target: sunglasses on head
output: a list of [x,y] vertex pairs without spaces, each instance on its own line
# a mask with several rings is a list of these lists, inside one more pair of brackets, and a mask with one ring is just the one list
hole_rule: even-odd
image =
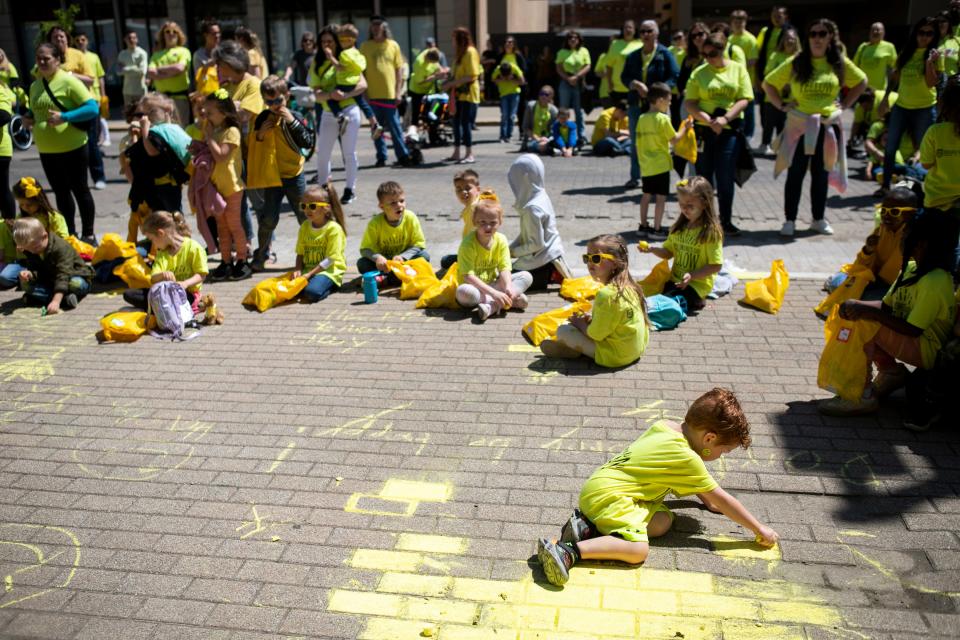
[[889,216],[893,218],[900,218],[905,213],[913,213],[917,211],[917,207],[886,207],[880,204],[879,203],[876,207],[880,214]]
[[318,209],[329,209],[330,205],[329,203],[317,201],[311,202],[304,202],[300,203],[300,207],[301,211],[315,211]]
[[825,30],[811,30],[808,35],[812,38],[825,38],[829,36],[829,31]]
[[582,257],[584,264],[588,264],[592,263],[598,265],[605,259],[612,261],[616,261],[615,256],[607,253],[594,253],[596,254],[585,253]]

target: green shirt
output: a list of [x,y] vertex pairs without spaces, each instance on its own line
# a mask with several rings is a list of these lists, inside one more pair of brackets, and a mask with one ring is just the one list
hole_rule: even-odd
[[336,71],[336,81],[338,86],[356,86],[359,82],[361,76],[366,68],[367,62],[365,57],[354,47],[342,50],[338,58],[340,69]]
[[731,33],[728,39],[729,42],[739,47],[745,55],[748,61],[756,59],[758,54],[757,43],[757,39],[753,34],[745,30],[742,34]]
[[[158,250],[151,271],[151,276],[168,271],[172,272],[177,281],[181,282],[190,278],[197,274],[207,275],[208,271],[207,262],[207,255],[202,246],[191,238],[186,237],[177,252],[172,254],[165,250]],[[199,292],[202,285],[198,283],[187,290],[191,292]]]
[[323,271],[318,274],[327,277],[338,286],[342,285],[343,276],[346,271],[345,253],[346,235],[342,227],[335,220],[328,220],[321,228],[315,228],[310,220],[306,220],[299,229],[295,251],[297,255],[302,257],[302,268],[304,272],[310,271],[326,258],[331,259],[331,264]]
[[897,105],[906,109],[919,109],[931,107],[936,104],[937,99],[936,88],[927,85],[926,78],[926,49],[918,49],[900,71],[900,80],[898,89],[899,95]]
[[604,367],[619,367],[632,363],[641,357],[645,351],[649,338],[649,328],[646,323],[639,299],[635,292],[626,290],[620,295],[614,285],[606,285],[597,292],[591,314],[591,320],[587,328],[587,335],[596,343],[595,362]]
[[383,213],[378,214],[371,219],[367,226],[360,244],[360,250],[366,249],[390,259],[413,247],[425,248],[425,239],[418,217],[412,212],[406,209],[397,226],[391,225]]
[[757,49],[757,57],[759,59],[760,51],[765,41],[768,41],[766,54],[767,60],[767,65],[765,70],[768,74],[771,69],[769,63],[770,58],[777,47],[782,29],[783,28],[768,26],[762,28],[757,37],[756,45]]
[[545,107],[541,105],[537,100],[534,107],[533,124],[533,135],[540,137],[549,137],[551,134],[550,130],[551,126],[551,115],[549,106]]
[[[883,299],[883,304],[890,306],[894,316],[903,320],[923,331],[920,340],[923,368],[930,369],[935,364],[937,352],[946,341],[951,333],[955,317],[956,303],[953,286],[953,280],[949,273],[942,269],[934,269],[909,286],[902,286],[896,290],[892,287]],[[911,260],[903,277],[908,280],[916,271],[916,265]]]
[[41,214],[37,215],[23,216],[26,217],[33,217],[37,219],[41,222],[48,233],[57,235],[66,240],[69,235],[68,227],[65,219],[63,215],[57,211],[53,211],[48,215]]
[[429,49],[425,49],[414,60],[412,73],[409,83],[409,88],[411,92],[425,95],[434,93],[436,83],[436,79],[428,81],[425,79],[434,74],[439,70],[440,66],[439,62],[431,62],[426,59],[426,54]]
[[738,63],[742,65],[746,68],[747,62],[747,58],[743,50],[737,45],[729,42],[724,51],[724,58]]
[[475,229],[463,239],[458,251],[458,272],[459,284],[464,284],[466,275],[473,275],[485,283],[490,283],[496,280],[501,272],[511,270],[511,262],[508,241],[502,233],[495,232],[489,248],[485,247],[478,241]]
[[637,156],[643,177],[653,176],[669,172],[673,168],[670,147],[670,142],[677,135],[668,115],[652,109],[638,118],[636,128],[636,140]]
[[182,73],[166,78],[153,80],[153,87],[158,92],[168,94],[184,94],[189,89],[192,55],[187,48],[179,46],[154,52],[149,61],[148,70],[154,70],[160,67],[183,63],[185,68]]
[[[883,90],[877,90],[875,94],[873,105],[871,109],[866,110],[863,105],[858,103],[854,109],[854,123],[866,122],[869,126],[879,120],[878,113],[879,104],[882,104],[887,92]],[[891,91],[888,98],[889,106],[895,105],[898,98],[898,92]]]
[[492,75],[492,80],[496,85],[500,96],[519,94],[521,91],[521,85],[524,80],[523,74],[519,67],[513,63],[509,63],[511,70],[511,75],[505,78],[501,73],[500,67],[497,66]]
[[[50,111],[60,111],[45,91],[42,80],[37,79],[30,86],[30,103],[34,116],[34,137],[39,153],[64,153],[84,146],[87,142],[87,135],[85,129],[64,122],[55,126],[49,125],[47,119]],[[50,90],[67,110],[75,109],[93,98],[86,86],[74,76],[60,70],[48,81]]]
[[960,37],[954,36],[949,36],[946,40],[942,41],[938,49],[941,55],[941,61],[943,69],[948,78],[958,73],[960,69]]
[[599,93],[599,98],[605,98],[609,96],[610,90],[610,83],[606,76],[606,65],[607,53],[605,52],[598,57],[594,67],[594,73],[600,78]]
[[[13,116],[13,105],[16,99],[14,93],[5,84],[0,84],[0,111]],[[0,128],[0,157],[4,157],[8,158],[12,157],[12,140],[7,125]],[[7,189],[7,184],[2,187]]]
[[642,47],[644,43],[639,39],[635,39],[628,42],[623,39],[615,39],[610,45],[607,54],[606,67],[612,70],[611,82],[612,81],[611,91],[625,93],[629,90],[621,81],[621,76],[625,63],[626,57],[631,53]]
[[576,73],[585,66],[589,67],[591,64],[591,58],[589,50],[585,46],[581,46],[574,50],[564,48],[559,50],[555,58],[555,63],[559,65],[566,73],[571,75]]
[[[710,115],[717,109],[729,110],[735,102],[745,99],[752,100],[754,96],[753,90],[748,71],[744,65],[735,63],[729,63],[720,69],[708,64],[703,64],[693,71],[686,87],[686,99],[698,102],[699,108]],[[736,117],[743,118],[743,112]]]
[[[310,65],[308,77],[308,85],[312,88],[325,92],[332,92],[336,87],[336,73],[335,68],[329,61],[325,61],[320,66],[319,71],[314,65]],[[344,99],[339,101],[341,110],[356,104],[355,98]],[[323,110],[329,112],[330,108],[327,99],[319,102]]]
[[[937,208],[946,209],[955,207],[960,199],[960,137],[957,133],[955,124],[950,122],[941,122],[929,127],[920,145],[920,162],[925,165],[932,165],[924,181],[924,206],[928,208]],[[906,133],[903,138],[910,138]]]
[[[835,103],[840,91],[839,79],[825,57],[812,58],[813,66],[812,76],[806,83],[800,84],[794,77],[792,66],[794,56],[792,56],[765,76],[765,82],[780,90],[789,85],[791,99],[796,100],[798,110],[807,114],[819,113],[823,116],[831,116],[837,108]],[[849,58],[844,57],[844,87],[853,88],[867,77]]]
[[[895,159],[895,163],[900,164],[904,164],[906,158],[911,157],[915,151],[913,144],[911,135],[905,133],[901,138],[900,144],[896,152]],[[884,150],[885,144],[881,142],[883,137],[887,131],[887,127],[883,121],[876,121],[871,124],[867,134],[867,139],[873,141],[879,149]],[[873,156],[874,163],[883,162],[878,156]],[[927,189],[930,186],[926,185]]]
[[886,89],[887,81],[887,71],[896,67],[897,53],[895,46],[891,43],[884,40],[876,44],[872,44],[868,42],[862,43],[858,48],[853,59],[855,64],[866,74],[868,86],[877,91]]
[[[692,273],[708,265],[721,265],[723,261],[722,238],[704,242],[700,240],[701,227],[695,227],[670,233],[662,247],[673,254],[671,277],[674,282],[679,282],[686,273]],[[707,295],[712,292],[715,275],[711,275],[705,278],[692,280],[688,286],[692,287],[702,299],[706,299]]]
[[8,68],[5,70],[0,70],[0,84],[1,84],[9,88],[11,80],[19,79],[19,74],[15,65],[8,60]]
[[93,82],[89,89],[92,96],[99,102],[100,96],[100,86],[99,79],[105,76],[105,72],[100,58],[95,52],[88,51],[83,53],[86,59],[88,68],[93,72]]

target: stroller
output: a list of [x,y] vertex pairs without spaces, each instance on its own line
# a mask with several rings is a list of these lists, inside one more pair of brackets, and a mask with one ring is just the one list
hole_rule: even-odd
[[426,147],[447,146],[452,138],[452,130],[448,111],[449,97],[447,93],[438,93],[428,94],[423,99],[419,116],[419,120],[426,132]]
[[[289,88],[291,98],[290,103],[290,108],[299,112],[303,115],[307,122],[308,127],[319,134],[317,129],[316,102],[314,89],[306,86],[292,84]],[[306,161],[310,159],[314,152],[314,148],[300,150]]]

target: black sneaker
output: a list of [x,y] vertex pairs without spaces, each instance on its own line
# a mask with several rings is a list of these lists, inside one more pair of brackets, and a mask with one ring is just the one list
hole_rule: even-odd
[[537,556],[542,566],[547,579],[552,585],[561,586],[569,580],[569,570],[575,563],[574,555],[564,543],[556,543],[542,537],[538,542]]
[[350,204],[356,200],[356,196],[353,190],[349,188],[345,188],[341,196],[340,201],[342,205]]
[[640,185],[639,181],[634,179],[630,179],[624,184],[624,188],[627,189],[635,189],[639,187]]
[[730,236],[737,236],[741,234],[741,230],[731,222],[722,222],[722,228],[725,235]]
[[252,276],[253,272],[249,264],[245,261],[238,261],[232,265],[229,277],[230,280],[240,280],[249,278]]
[[99,244],[98,243],[96,236],[92,234],[87,235],[80,236],[80,240],[85,243],[89,244],[95,247]]
[[640,239],[647,239],[649,235],[653,230],[649,224],[640,224],[638,226],[637,233]]
[[661,226],[657,229],[651,229],[648,234],[648,239],[657,241],[658,240],[665,240],[668,236],[668,231],[666,227]]
[[375,168],[382,168],[386,166],[386,160],[382,159],[378,159],[375,164]]
[[582,514],[579,509],[575,509],[573,514],[564,525],[561,530],[560,542],[574,543],[595,537],[596,533],[592,523]]
[[210,271],[209,277],[211,281],[222,281],[227,279],[231,275],[232,271],[231,264],[224,260],[220,265],[211,272]]
[[73,309],[77,307],[79,301],[75,293],[69,293],[64,296],[62,301],[61,306],[64,310],[69,310]]

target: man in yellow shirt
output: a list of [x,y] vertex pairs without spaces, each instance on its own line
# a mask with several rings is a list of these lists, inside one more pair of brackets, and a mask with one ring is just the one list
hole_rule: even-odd
[[625,100],[621,100],[611,107],[603,111],[596,121],[591,139],[594,155],[603,156],[629,155],[632,145],[628,127],[627,104]]
[[[369,39],[360,45],[360,51],[366,59],[367,67],[364,74],[368,84],[366,95],[378,123],[389,131],[397,161],[397,166],[407,166],[411,164],[410,154],[404,142],[404,135],[397,111],[397,107],[403,99],[403,74],[404,60],[398,43],[392,39],[387,22],[383,18],[377,17],[371,21],[369,29]],[[387,157],[387,147],[386,142],[382,136],[375,140],[377,167],[385,166]]]
[[[730,43],[737,46],[744,52],[746,59],[746,66],[753,81],[757,57],[757,39],[753,34],[746,30],[746,25],[749,18],[747,12],[741,9],[731,12],[731,27],[732,31],[728,39]],[[752,139],[755,131],[755,110],[756,100],[752,100],[744,111],[744,135],[748,141]]]
[[[106,188],[104,164],[99,145],[101,130],[100,116],[90,119],[88,126],[88,142],[87,146],[89,163],[89,172],[95,189],[102,190]],[[74,43],[83,54],[89,71],[91,72],[93,81],[89,88],[92,96],[99,104],[105,94],[105,72],[98,54],[88,50],[89,40],[86,34],[82,32],[74,32]]]

